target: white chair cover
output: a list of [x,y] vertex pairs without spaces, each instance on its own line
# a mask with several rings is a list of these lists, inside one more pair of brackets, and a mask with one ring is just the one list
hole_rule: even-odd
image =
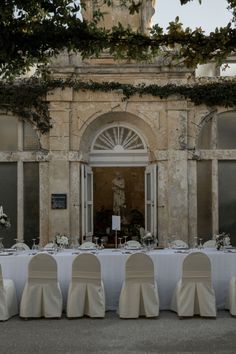
[[53,317],[61,317],[62,309],[62,296],[60,286],[57,277],[57,264],[55,259],[50,255],[42,253],[39,253],[30,260],[28,267],[28,278],[22,294],[20,309],[20,316],[25,318],[40,317],[52,318]]
[[141,253],[136,253],[128,257],[126,262],[125,271],[125,280],[123,284],[119,300],[119,314],[120,318],[138,318],[139,316],[154,317],[159,316],[159,299],[157,285],[154,276],[154,267],[152,259],[148,255]]
[[138,241],[134,240],[129,240],[131,241],[127,241],[126,244],[126,248],[140,249],[141,247],[141,245]]
[[8,319],[13,316],[17,315],[18,313],[18,309],[16,293],[15,286],[13,280],[9,279],[3,279],[2,274],[2,269],[0,264],[0,321],[4,321]]
[[47,243],[44,247],[45,249],[49,248],[53,248],[55,244],[53,243],[55,242],[51,242]]
[[229,284],[229,290],[227,296],[226,302],[226,306],[224,307],[229,310],[231,315],[234,316],[236,316],[236,275],[232,277]]
[[203,247],[206,248],[216,248],[216,241],[214,240],[209,240],[205,242],[204,241]]
[[26,244],[22,242],[19,242],[15,244],[11,247],[12,249],[21,250],[27,251],[30,250],[29,246]]
[[178,282],[172,298],[171,309],[176,312],[177,312],[180,317],[189,317],[194,315],[198,315],[206,317],[216,317],[216,306],[215,293],[211,283],[211,265],[209,257],[202,252],[190,253],[184,260],[182,271],[182,278]]
[[175,248],[188,248],[188,244],[182,240],[174,240],[170,243],[170,247]]
[[95,243],[89,241],[87,242],[82,243],[79,247],[81,249],[92,249],[96,248],[96,247]]
[[95,255],[91,254],[79,254],[74,260],[72,264],[72,277],[71,282],[69,288],[67,302],[67,317],[81,317],[85,315],[92,317],[97,317],[101,318],[105,316],[105,295],[103,283],[101,279],[101,268],[99,259]]

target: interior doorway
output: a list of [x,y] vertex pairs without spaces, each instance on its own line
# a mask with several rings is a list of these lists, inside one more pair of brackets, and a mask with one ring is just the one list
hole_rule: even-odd
[[[101,237],[106,236],[108,242],[113,243],[114,232],[112,230],[112,215],[116,214],[121,216],[121,236],[125,235],[131,238],[139,238],[139,227],[145,227],[145,167],[93,167],[93,184],[94,210],[94,235]],[[117,177],[121,184],[122,190],[120,195],[116,190],[116,181]]]

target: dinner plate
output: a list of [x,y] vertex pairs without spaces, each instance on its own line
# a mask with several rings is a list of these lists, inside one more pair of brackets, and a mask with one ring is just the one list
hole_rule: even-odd
[[7,252],[13,253],[11,252],[17,252],[17,249],[9,248],[4,248],[5,249],[2,251]]

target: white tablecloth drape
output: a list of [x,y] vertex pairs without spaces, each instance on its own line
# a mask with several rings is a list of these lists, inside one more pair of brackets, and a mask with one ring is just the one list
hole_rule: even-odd
[[[148,252],[154,262],[155,272],[159,294],[160,302],[160,309],[165,310],[170,309],[171,298],[177,282],[181,275],[182,264],[183,260],[187,255],[186,253],[177,253],[173,250],[167,249],[165,250],[157,250]],[[106,310],[116,310],[118,306],[118,302],[123,280],[124,281],[125,261],[130,254],[115,250],[105,249],[98,252],[97,255],[101,263],[102,278],[104,283],[106,299]],[[224,308],[229,282],[231,277],[236,274],[236,253],[227,253],[222,251],[210,250],[203,250],[210,258],[212,266],[212,275],[213,285],[216,295],[217,308],[221,309]],[[0,256],[0,262],[2,266],[3,276],[14,280],[17,291],[18,300],[20,301],[21,296],[27,276],[28,270],[28,263],[32,256],[27,252],[23,252],[17,255]],[[54,255],[58,265],[58,276],[64,299],[64,303],[66,303],[67,293],[71,276],[71,265],[75,255],[72,250],[67,250]]]

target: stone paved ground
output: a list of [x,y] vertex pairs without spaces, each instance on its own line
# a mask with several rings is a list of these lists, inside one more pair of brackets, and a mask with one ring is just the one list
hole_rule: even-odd
[[219,312],[216,320],[212,319],[204,319],[198,318],[179,320],[175,314],[168,311],[161,311],[159,319],[120,320],[114,312],[108,312],[105,319],[92,319],[86,318],[69,320],[64,317],[58,320],[55,319],[23,320],[16,317],[6,322],[0,323],[0,354],[11,353],[26,354],[43,353],[47,354],[56,353],[96,353],[107,354],[111,353],[120,354],[130,353],[134,354],[139,353],[230,353],[236,353],[236,318],[232,318],[227,312],[223,311]]

